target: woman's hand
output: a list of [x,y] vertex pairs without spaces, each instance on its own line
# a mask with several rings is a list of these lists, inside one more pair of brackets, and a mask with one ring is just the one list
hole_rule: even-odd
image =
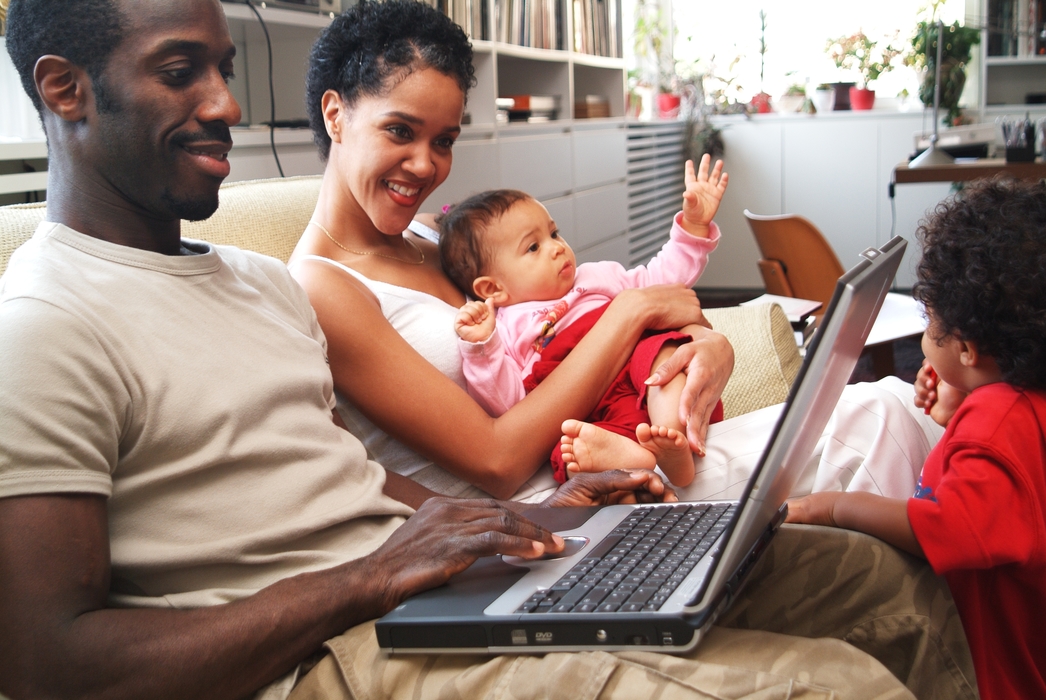
[[545,507],[582,506],[604,505],[622,503],[674,502],[678,500],[674,492],[664,482],[655,471],[643,469],[580,473],[562,485],[540,505]]
[[680,399],[679,418],[686,427],[688,441],[692,450],[701,457],[705,455],[705,440],[711,415],[731,375],[734,364],[734,351],[728,340],[720,333],[701,326],[693,326],[681,329],[693,337],[692,341],[679,347],[671,357],[654,371],[647,383],[653,386],[660,386],[667,383],[681,371],[686,373],[686,382]]
[[654,330],[675,329],[692,324],[711,328],[711,324],[705,318],[696,294],[693,290],[681,285],[669,284],[667,285],[654,285],[639,289],[626,289],[619,293],[611,303],[608,313],[615,308],[624,310],[629,317],[642,319],[644,328]]

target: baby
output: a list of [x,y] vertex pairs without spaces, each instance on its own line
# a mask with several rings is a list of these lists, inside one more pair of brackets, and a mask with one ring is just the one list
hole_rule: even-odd
[[[721,160],[709,171],[710,158],[705,155],[696,173],[692,161],[685,163],[683,209],[675,218],[668,243],[649,264],[628,270],[615,262],[576,264],[574,253],[560,235],[547,210],[531,196],[517,190],[494,190],[471,196],[439,218],[441,263],[448,276],[468,295],[484,301],[470,301],[460,309],[455,321],[469,393],[492,415],[498,416],[519,401],[560,363],[598,318],[612,298],[625,289],[664,283],[694,284],[719,240],[719,228],[712,222],[728,183]],[[649,334],[638,343],[629,362],[585,423],[571,419],[563,423],[564,439],[550,457],[557,480],[564,481],[569,473],[625,467],[659,467],[672,482],[682,487],[694,478],[693,458],[678,417],[678,403],[686,377],[679,375],[663,386],[647,391],[650,375],[688,335],[678,332]],[[712,418],[721,421],[720,406]]]
[[927,360],[916,381],[916,404],[947,430],[925,461],[916,491],[909,500],[891,499],[867,493],[822,492],[789,503],[787,521],[843,527],[863,531],[928,560],[935,571],[946,578],[961,617],[974,662],[980,695],[985,699],[1046,697],[1046,643],[1042,634],[1046,593],[1046,236],[1046,187],[1042,183],[984,181],[968,186],[952,200],[939,206],[919,232],[924,247],[913,294],[926,304],[929,324],[921,345]]

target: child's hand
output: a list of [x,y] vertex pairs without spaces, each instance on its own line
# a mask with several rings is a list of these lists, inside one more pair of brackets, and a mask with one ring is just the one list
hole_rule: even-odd
[[838,527],[834,512],[836,504],[845,493],[834,491],[826,491],[824,492],[817,492],[798,499],[788,501],[788,509],[785,522],[790,523],[797,523]]
[[915,405],[925,411],[936,423],[945,427],[955,413],[967,394],[940,379],[928,360],[924,360],[915,380]]
[[939,380],[937,387],[937,400],[930,410],[929,414],[933,420],[942,426],[946,426],[968,394],[947,383]]
[[485,301],[471,301],[462,306],[455,318],[454,327],[455,331],[460,338],[470,343],[479,343],[488,339],[494,331],[496,326],[496,316],[492,298]]
[[723,164],[722,160],[717,161],[713,169],[709,173],[710,156],[706,154],[702,156],[698,171],[695,177],[693,161],[687,160],[685,167],[685,190],[683,194],[683,211],[682,224],[684,229],[692,235],[704,238],[708,236],[709,225],[717,211],[728,184],[728,175],[722,172]]
[[914,403],[918,408],[922,408],[928,416],[930,413],[931,409],[937,400],[937,395],[936,390],[938,378],[928,359],[924,359],[918,373],[914,383],[915,393],[915,398]]

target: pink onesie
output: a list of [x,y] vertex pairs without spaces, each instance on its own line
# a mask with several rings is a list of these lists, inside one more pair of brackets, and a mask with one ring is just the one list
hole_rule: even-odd
[[580,264],[577,269],[573,288],[561,300],[526,302],[497,309],[497,331],[482,343],[472,343],[459,339],[464,374],[469,394],[493,416],[499,416],[525,397],[524,379],[541,356],[541,351],[556,334],[589,312],[606,304],[624,289],[645,287],[665,283],[680,283],[690,287],[698,279],[706,264],[708,255],[716,247],[721,233],[713,221],[708,239],[692,236],[681,228],[681,211],[674,219],[669,241],[647,265],[625,270],[619,263],[608,261]]

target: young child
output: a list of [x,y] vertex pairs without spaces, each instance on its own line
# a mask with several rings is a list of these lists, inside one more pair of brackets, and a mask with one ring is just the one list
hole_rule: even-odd
[[917,379],[917,403],[947,430],[927,459],[914,496],[905,502],[864,493],[817,493],[789,504],[788,521],[844,527],[865,532],[927,559],[937,573],[944,575],[954,596],[972,653],[982,699],[1046,698],[1046,520],[1046,187],[1041,183],[986,181],[967,187],[954,199],[940,206],[919,232],[924,246],[914,293],[925,304],[930,323],[922,342],[926,362]]
[[[455,321],[466,381],[471,395],[495,417],[519,401],[559,364],[598,318],[612,298],[625,289],[664,283],[694,284],[720,236],[712,220],[728,183],[720,160],[710,172],[707,154],[695,175],[693,163],[686,161],[683,210],[675,218],[669,241],[648,265],[627,270],[614,261],[577,265],[572,250],[560,236],[545,207],[527,194],[513,190],[496,190],[478,194],[456,205],[440,218],[440,255],[444,270],[467,295],[480,299],[463,305]],[[694,478],[693,457],[678,418],[678,405],[685,378],[681,375],[659,388],[646,391],[651,369],[662,364],[677,344],[690,338],[681,332],[646,335],[587,423],[565,421],[563,443],[550,455],[555,476],[562,483],[570,472],[621,467],[659,466],[673,483],[684,486]]]

